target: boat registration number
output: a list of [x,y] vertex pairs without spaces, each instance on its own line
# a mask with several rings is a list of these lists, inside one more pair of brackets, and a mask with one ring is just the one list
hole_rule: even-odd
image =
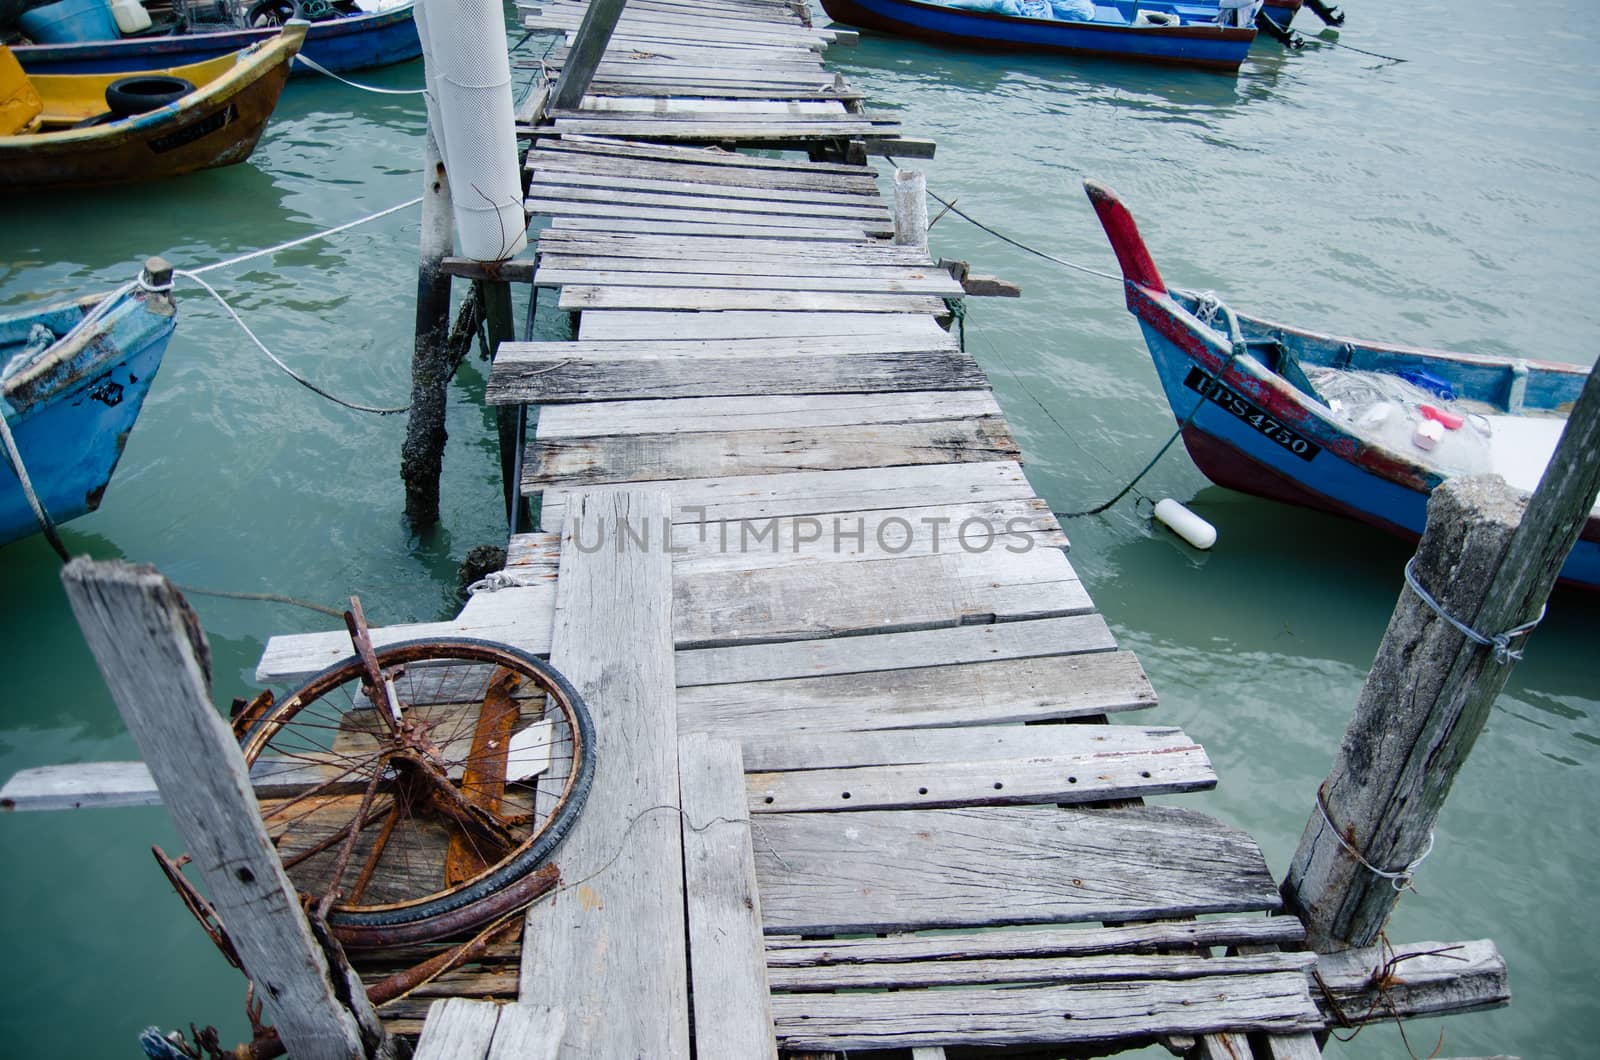
[[1184,382],[1186,387],[1221,407],[1282,448],[1306,461],[1312,460],[1321,450],[1319,446],[1305,438],[1268,414],[1220,381],[1209,376],[1198,367],[1192,367]]

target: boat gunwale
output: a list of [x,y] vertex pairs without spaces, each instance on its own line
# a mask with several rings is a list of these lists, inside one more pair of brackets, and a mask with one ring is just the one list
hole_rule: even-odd
[[[22,134],[0,137],[0,159],[12,152],[45,153],[68,152],[81,147],[108,144],[115,140],[142,140],[180,130],[201,111],[238,97],[282,65],[290,63],[303,42],[304,30],[297,34],[288,32],[288,25],[270,39],[233,53],[235,60],[231,67],[214,79],[196,87],[195,91],[159,108],[102,125]],[[102,74],[40,76],[100,78]],[[204,65],[219,62],[213,59],[190,65]]]

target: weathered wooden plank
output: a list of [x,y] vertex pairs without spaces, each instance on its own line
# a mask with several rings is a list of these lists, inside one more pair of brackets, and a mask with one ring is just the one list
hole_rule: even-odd
[[763,815],[757,828],[756,859],[766,930],[771,933],[834,934],[1020,924],[1153,919],[1279,908],[1280,898],[1260,851],[1250,836],[1195,812],[1149,807],[1119,810],[1072,810],[1049,807],[992,807],[959,809]]
[[[587,553],[571,545],[570,531],[564,534],[551,660],[583,696],[595,721],[596,775],[586,806],[558,854],[565,880],[582,881],[529,911],[522,961],[523,996],[540,998],[567,1013],[564,1051],[583,1056],[677,1056],[689,1054],[682,851],[677,815],[658,808],[677,805],[678,789],[671,633],[672,593],[669,555],[659,551],[613,548]],[[598,491],[588,494],[576,515],[606,516],[609,526],[658,524],[669,513],[664,498],[650,491]]]
[[751,155],[712,149],[698,149],[631,142],[609,137],[574,135],[540,145],[539,150],[557,151],[618,157],[686,161],[701,165],[715,165],[746,169],[795,170],[816,173],[830,172],[843,175],[861,175],[861,166],[841,163],[824,163]]
[[1001,416],[977,419],[854,425],[794,429],[539,439],[530,444],[522,486],[526,492],[543,486],[707,478],[800,471],[931,464],[945,465],[960,461],[986,462],[1020,458],[1020,450]]
[[[636,0],[639,6],[629,5],[623,19],[647,18],[691,25],[712,25],[768,32],[808,32],[831,35],[829,27],[806,27],[792,12],[773,7],[762,9],[741,5],[709,5],[704,8]],[[569,3],[558,0],[554,3],[542,3],[537,6],[542,13],[581,16],[587,5],[582,3]]]
[[1038,756],[1096,759],[1140,758],[1191,749],[1196,745],[1178,728],[1083,723],[1039,725],[975,725],[957,728],[926,728],[794,733],[777,736],[760,734],[741,738],[746,767],[751,774],[827,768],[838,769],[872,766],[1005,760]]
[[[875,173],[864,168],[858,176],[790,170],[752,169],[699,164],[686,160],[637,159],[536,150],[528,153],[526,167],[530,172],[546,174],[595,174],[709,184],[725,188],[747,188],[753,190],[809,192],[864,198],[879,196]],[[624,97],[637,99],[656,98],[669,100],[673,97]],[[622,97],[598,96],[596,102]]]
[[888,209],[877,197],[837,190],[778,188],[704,179],[692,180],[681,174],[644,176],[622,175],[538,167],[530,169],[529,195],[534,197],[575,198],[567,191],[581,189],[588,193],[584,197],[597,200],[596,191],[609,191],[629,196],[670,196],[674,201],[667,205],[694,205],[702,200],[735,201],[767,206],[762,212],[813,212],[819,216],[865,217],[880,219]]
[[673,259],[568,255],[546,249],[540,257],[540,265],[553,271],[603,272],[620,274],[716,276],[735,275],[756,276],[803,277],[858,280],[941,281],[947,289],[952,284],[959,292],[960,286],[945,271],[930,267],[836,263],[817,261],[802,261],[741,256],[735,253],[725,257],[703,258],[684,256]]
[[1223,1028],[1285,1032],[1311,1028],[1319,1023],[1306,995],[1304,977],[1292,972],[1183,981],[1149,981],[1026,989],[981,989],[826,995],[777,995],[773,1003],[779,1037],[785,1049],[871,1050],[941,1044],[979,1046],[1088,1044],[1167,1034],[1195,1034]]
[[805,87],[778,87],[754,88],[741,85],[731,87],[727,82],[717,85],[684,81],[631,82],[623,80],[598,80],[591,83],[590,91],[596,99],[614,95],[641,98],[649,97],[668,98],[691,96],[720,99],[799,100],[837,100],[849,103],[856,103],[866,98],[866,93],[830,85],[813,84]]
[[[893,394],[782,395],[760,398],[694,398],[562,405],[541,411],[536,433],[540,439],[609,435],[705,432],[723,430],[815,428],[851,424],[913,422],[1001,416],[1000,408],[988,390],[903,392]],[[794,349],[793,343],[773,342],[772,347]]]
[[[726,114],[827,116],[848,114],[844,104],[832,101],[803,101],[749,100],[741,101],[689,99],[665,99],[643,97],[609,96],[586,101],[582,112],[589,115],[600,114],[695,115],[711,111],[719,111]],[[761,62],[782,58],[782,52],[763,52]],[[578,111],[557,112],[557,114],[572,114]]]
[[487,1057],[499,1016],[499,1004],[454,997],[431,1002],[413,1060],[483,1060]]
[[[1426,942],[1374,946],[1319,955],[1318,972],[1327,989],[1314,991],[1315,1000],[1335,1027],[1370,1019],[1375,1021],[1463,1013],[1502,1007],[1511,1001],[1505,962],[1490,939],[1454,943]],[[1383,979],[1381,991],[1374,981]]]
[[552,228],[541,231],[538,245],[541,253],[592,254],[596,256],[738,260],[773,258],[786,262],[820,262],[830,264],[896,265],[923,269],[936,267],[921,249],[880,242],[834,246],[816,246],[788,239],[699,236],[662,236],[645,233],[598,233]]
[[1076,804],[1211,789],[1218,780],[1203,749],[1192,744],[1158,751],[1065,755],[1035,753],[1027,758],[998,759],[753,773],[747,779],[751,813],[771,813],[993,805]]
[[[1039,498],[1021,499],[869,512],[853,517],[843,516],[837,529],[803,517],[778,521],[775,535],[761,526],[760,551],[740,548],[741,528],[735,523],[677,523],[671,535],[676,577],[720,571],[743,571],[794,564],[845,562],[936,554],[942,551],[987,551],[997,547],[1023,552],[1033,549],[1066,549],[1067,541],[1047,504]],[[539,565],[556,552],[555,533],[514,534],[508,545],[507,571],[514,577],[525,564]],[[757,544],[755,527],[744,533],[747,544]],[[989,544],[982,531],[994,527],[996,541]],[[904,532],[906,524],[914,529],[908,540]]]
[[658,224],[676,224],[713,225],[723,229],[741,226],[761,230],[760,234],[766,235],[768,229],[802,233],[831,233],[856,239],[884,230],[883,222],[866,219],[834,218],[795,213],[758,212],[713,206],[710,200],[695,204],[695,208],[665,208],[661,205],[547,196],[526,199],[524,205],[530,213],[550,215],[559,219],[593,221],[647,221]]
[[1195,1060],[1256,1060],[1249,1037],[1245,1034],[1230,1030],[1218,1030],[1200,1035],[1193,1048],[1192,1054]]
[[703,288],[660,288],[616,286],[570,285],[562,287],[557,307],[569,311],[604,309],[648,310],[657,309],[690,309],[700,311],[751,310],[803,312],[814,311],[837,311],[921,314],[937,317],[948,316],[951,310],[940,297],[921,295],[874,294],[795,290],[758,290],[750,291]]
[[1113,927],[1032,928],[1003,931],[936,932],[932,934],[819,940],[769,936],[767,942],[769,969],[878,963],[1087,956],[1107,954],[1146,953],[1251,945],[1293,945],[1304,938],[1303,927],[1292,917],[1234,916],[1203,920],[1164,922]]
[[967,390],[986,382],[981,370],[967,354],[944,349],[926,352],[731,358],[669,357],[576,360],[563,357],[521,361],[515,368],[496,369],[494,403],[539,403],[614,401],[667,396],[737,396],[776,393],[852,393],[882,391]]
[[612,179],[551,174],[529,180],[526,195],[530,201],[552,200],[571,205],[590,203],[656,208],[662,216],[674,216],[680,210],[716,210],[741,215],[761,215],[752,221],[781,216],[881,224],[890,218],[888,208],[879,201],[858,196],[849,197],[844,201],[830,201],[814,193],[798,196],[793,193],[759,192],[752,194],[750,189],[723,188],[713,185],[663,181],[644,181],[632,178]]
[[583,117],[556,119],[551,126],[557,135],[578,133],[711,142],[735,140],[754,141],[795,141],[814,138],[867,139],[897,137],[899,125],[867,121],[853,116],[845,119],[825,120],[818,119],[716,120],[705,118],[690,120]]
[[811,563],[678,575],[675,637],[679,649],[947,627],[973,622],[1003,622],[1076,614],[1093,609],[1092,601],[1058,550],[1041,549],[1015,555],[999,551],[970,554],[955,550],[923,556],[842,563]]
[[20,771],[8,779],[0,792],[0,810],[54,810],[158,805],[161,797],[147,765],[143,761],[132,762],[95,762],[37,767]]
[[555,1060],[560,1051],[566,1023],[565,1013],[547,1006],[518,1003],[499,1006],[500,1010],[495,1035],[486,1060]]
[[1100,615],[1075,616],[824,640],[679,651],[677,662],[679,686],[731,684],[945,666],[963,663],[1114,650],[1115,641]]
[[854,277],[821,277],[797,275],[763,274],[740,275],[726,272],[687,273],[683,272],[652,273],[628,270],[578,270],[542,265],[533,281],[540,286],[559,286],[564,285],[642,287],[696,290],[753,290],[767,292],[841,292],[867,294],[905,294],[962,297],[965,291],[947,276],[927,275],[917,279],[882,276]]
[[[675,40],[726,41],[749,45],[763,44],[776,46],[807,45],[820,49],[835,38],[835,33],[829,30],[762,22],[739,23],[724,19],[676,15],[659,10],[642,9],[642,14],[630,10],[617,21],[616,35],[625,41],[660,39]],[[547,5],[541,15],[527,17],[526,28],[576,29],[581,21],[583,8],[575,5]]]
[[910,989],[934,987],[1111,982],[1134,980],[1175,980],[1291,972],[1307,975],[1317,962],[1314,954],[1276,952],[1247,956],[1097,954],[1089,957],[1066,957],[928,961],[909,963],[883,963],[771,969],[768,974],[774,992],[814,993],[842,989]]
[[744,806],[743,763],[738,743],[692,733],[680,740],[678,747],[691,976],[694,984],[694,1016],[696,1055],[707,1060],[742,1060],[777,1056],[772,1019],[749,818]]
[[[931,350],[958,351],[958,340],[931,316],[913,314],[841,313],[819,312],[801,314],[782,312],[746,311],[699,312],[689,311],[614,311],[587,313],[580,319],[579,333],[581,341],[704,341],[716,339],[784,339],[814,337],[847,338],[873,336],[892,336],[898,340],[917,340],[916,352]],[[836,350],[849,353],[859,347],[844,341]],[[752,352],[780,352],[751,344]],[[971,389],[988,389],[987,382]],[[830,352],[820,348],[815,353]]]
[[[673,523],[694,523],[847,513],[852,516],[870,511],[932,506],[960,502],[973,503],[1034,497],[1033,492],[1016,461],[935,465],[914,465],[892,469],[870,468],[853,470],[796,472],[784,475],[754,475],[679,481],[663,485],[673,496]],[[546,489],[543,500],[545,519],[564,518],[568,489]]]
[[462,997],[450,997],[430,1004],[413,1060],[554,1060],[559,1049],[564,1023],[564,1014],[542,1006],[518,1004],[505,1005]]
[[859,227],[818,226],[814,227],[792,227],[769,223],[728,223],[698,218],[681,218],[663,220],[649,214],[638,216],[615,216],[562,210],[560,203],[547,203],[542,206],[554,212],[553,226],[592,233],[599,232],[634,232],[658,235],[759,237],[818,242],[856,243],[866,238],[866,231]]
[[[528,578],[533,584],[475,596],[455,621],[406,624],[371,629],[372,640],[376,648],[407,640],[431,637],[468,637],[500,641],[541,656],[549,652],[551,624],[557,596],[554,581],[530,571]],[[352,654],[347,632],[339,631],[271,637],[257,666],[255,677],[260,684],[295,684]]]
[[[630,93],[637,91],[637,87],[651,83],[678,84],[688,81],[716,86],[769,87],[784,89],[816,90],[830,88],[834,82],[832,74],[820,68],[815,75],[789,75],[778,73],[763,76],[727,70],[719,66],[656,64],[612,60],[602,60],[590,89],[596,84],[613,84]],[[561,132],[548,125],[531,130],[538,136],[577,136],[586,134],[571,130]],[[610,138],[614,132],[602,131],[593,135],[602,138]]]

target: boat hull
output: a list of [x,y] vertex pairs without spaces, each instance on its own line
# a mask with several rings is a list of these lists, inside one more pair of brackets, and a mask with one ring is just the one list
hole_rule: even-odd
[[[1354,519],[1409,540],[1418,540],[1426,525],[1428,495],[1443,477],[1395,460],[1310,411],[1281,388],[1267,384],[1249,373],[1231,369],[1223,352],[1196,338],[1168,301],[1130,283],[1129,304],[1139,321],[1170,407],[1180,423],[1194,413],[1183,433],[1184,445],[1198,468],[1213,483],[1246,493]],[[1600,591],[1600,519],[1591,517],[1564,565],[1561,580],[1570,586]]]
[[836,21],[866,29],[952,46],[1021,51],[1035,51],[1185,66],[1236,74],[1255,36],[1255,30],[1206,25],[1132,28],[1107,24],[1022,18],[986,12],[959,10],[917,0],[821,0],[825,12]]
[[[198,62],[234,52],[271,38],[278,30],[265,28],[124,39],[115,41],[16,46],[12,50],[27,74],[120,73]],[[301,53],[327,69],[338,73],[408,61],[422,54],[411,5],[392,11],[317,22],[309,27]],[[315,72],[296,64],[295,77]]]
[[[168,177],[244,161],[252,153],[276,105],[304,30],[304,23],[291,23],[272,40],[241,53],[236,60],[226,71],[175,102],[149,112],[102,125],[0,137],[0,187],[19,189],[48,189],[130,183]],[[88,94],[72,87],[81,82],[91,86],[104,75],[68,75],[57,80],[66,96]],[[194,65],[171,69],[176,73],[205,67]],[[54,78],[41,74],[35,82],[43,86]]]
[[[97,509],[162,360],[177,318],[167,297],[142,292],[126,298],[78,350],[28,385],[6,385],[7,419],[32,485],[50,518],[58,524]],[[0,459],[0,545],[37,533],[39,528],[18,478],[7,461]]]

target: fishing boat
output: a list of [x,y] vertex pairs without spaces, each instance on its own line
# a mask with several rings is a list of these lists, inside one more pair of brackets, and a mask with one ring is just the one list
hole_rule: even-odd
[[174,303],[170,295],[171,266],[157,257],[148,260],[139,279],[110,294],[0,317],[0,415],[4,415],[4,445],[0,459],[0,546],[39,531],[41,527],[23,485],[23,474],[51,523],[69,520],[97,508],[155,376],[176,323]]
[[[280,14],[302,9],[298,0],[279,0],[264,14],[256,14],[259,26],[216,23],[187,23],[166,17],[161,9],[151,8],[156,21],[142,34],[115,39],[15,45],[13,51],[28,74],[119,73],[198,62],[232,53],[275,36]],[[422,53],[414,18],[414,0],[377,0],[362,7],[344,3],[324,6],[327,16],[311,22],[302,51],[303,57],[332,72],[339,73],[409,61]],[[298,62],[294,74],[313,72]],[[247,18],[258,4],[243,10]]]
[[[1537,486],[1589,372],[1581,366],[1378,344],[1306,331],[1235,312],[1213,296],[1170,288],[1164,283],[1129,211],[1109,187],[1087,180],[1084,185],[1114,250],[1124,278],[1127,306],[1138,320],[1189,454],[1205,476],[1223,487],[1350,517],[1414,540],[1425,529],[1427,496],[1441,481],[1460,474],[1498,473],[1513,487],[1530,492]],[[1564,583],[1600,590],[1600,509],[1597,505],[1561,573]]]
[[[1088,3],[1077,0],[962,0],[963,7],[925,0],[822,0],[823,8],[832,19],[861,28],[948,45],[1007,50],[1035,51],[1180,65],[1236,74],[1256,36],[1256,28],[1219,25],[1217,2],[1175,3],[1162,0],[1117,0]],[[1054,16],[1057,8],[1064,14],[1092,11],[1092,18]],[[972,5],[1030,12],[1025,16],[994,9],[976,9]]]
[[[100,185],[151,180],[241,162],[251,154],[275,106],[307,28],[303,21],[291,21],[270,40],[218,59],[130,76],[99,74],[25,76],[22,87],[26,104],[13,111],[0,110],[0,167],[0,187],[19,189]],[[0,80],[5,77],[7,55],[0,46]],[[143,113],[127,113],[148,104],[162,103]]]

